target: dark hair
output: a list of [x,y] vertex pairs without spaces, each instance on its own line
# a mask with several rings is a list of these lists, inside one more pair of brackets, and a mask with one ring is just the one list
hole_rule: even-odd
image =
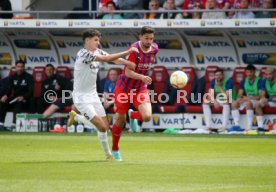
[[98,30],[94,29],[87,29],[89,30],[85,30],[82,35],[83,41],[84,42],[86,38],[94,38],[92,37],[96,36],[100,38],[101,36],[101,34]]
[[106,4],[106,6],[107,8],[108,4],[112,4],[116,10],[117,8],[116,4],[112,1],[108,1]]
[[220,68],[216,69],[214,73],[216,73],[221,72],[223,75],[224,71]]
[[140,35],[148,34],[152,34],[153,33],[154,35],[154,31],[155,32],[153,28],[149,26],[146,26],[142,27],[142,28],[140,32]]
[[45,68],[50,67],[54,70],[55,70],[55,67],[51,64],[47,64],[45,67]]
[[15,63],[15,65],[19,64],[23,64],[25,67],[25,62],[22,60],[17,60]]
[[245,70],[255,71],[256,69],[256,67],[254,65],[250,64],[248,65],[247,66]]

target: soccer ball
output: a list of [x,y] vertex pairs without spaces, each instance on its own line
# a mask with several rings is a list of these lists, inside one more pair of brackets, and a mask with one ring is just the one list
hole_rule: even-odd
[[179,89],[183,88],[187,83],[188,81],[188,77],[186,73],[182,71],[176,71],[172,73],[170,77],[170,83],[174,88]]

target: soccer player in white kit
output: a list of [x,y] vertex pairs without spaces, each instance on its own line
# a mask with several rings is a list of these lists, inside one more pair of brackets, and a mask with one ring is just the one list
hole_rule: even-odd
[[70,126],[76,122],[79,122],[92,126],[91,123],[95,125],[97,129],[98,137],[104,151],[107,160],[113,160],[113,158],[109,148],[107,136],[107,132],[109,125],[106,114],[96,90],[96,83],[97,75],[99,68],[100,62],[113,62],[117,64],[122,64],[133,70],[135,66],[135,64],[129,61],[122,59],[121,58],[135,51],[135,52],[139,51],[134,48],[130,49],[126,51],[109,55],[109,54],[98,48],[100,43],[100,39],[101,35],[99,31],[94,29],[90,29],[83,32],[83,39],[84,47],[77,54],[76,61],[74,67],[74,74],[73,101],[76,108],[81,114],[77,114],[73,109],[69,114],[69,118],[67,126]]

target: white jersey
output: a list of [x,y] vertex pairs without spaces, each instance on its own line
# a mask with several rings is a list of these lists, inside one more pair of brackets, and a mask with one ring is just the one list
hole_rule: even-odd
[[99,68],[100,62],[96,62],[95,60],[97,55],[107,55],[109,54],[100,49],[96,49],[93,53],[84,48],[77,53],[75,64],[74,67],[74,82],[73,93],[76,94],[95,94],[97,93],[96,89],[97,89],[96,85],[97,75]]

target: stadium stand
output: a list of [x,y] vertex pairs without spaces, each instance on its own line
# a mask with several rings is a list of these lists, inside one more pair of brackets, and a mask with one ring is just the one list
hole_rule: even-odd
[[56,69],[56,74],[57,74],[67,79],[71,79],[72,77],[70,68],[66,66],[58,66]]

